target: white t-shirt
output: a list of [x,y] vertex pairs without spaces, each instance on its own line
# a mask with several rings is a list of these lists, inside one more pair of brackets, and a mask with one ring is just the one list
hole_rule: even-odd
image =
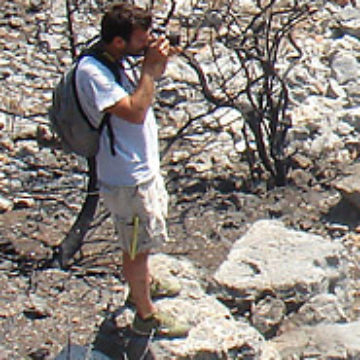
[[[111,153],[110,140],[107,127],[103,129],[100,141],[99,151],[96,158],[97,162],[97,170],[99,183],[102,190],[106,190],[106,186],[132,186],[146,182],[155,177],[159,172],[158,127],[152,110],[150,107],[143,124],[133,124],[112,114],[110,119],[114,135],[114,144],[115,156]],[[119,70],[121,78],[121,86],[116,82],[113,74],[109,69],[93,57],[88,56],[80,60],[76,76],[78,96],[84,111],[94,125],[98,127],[104,115],[103,111],[134,91],[134,86],[123,69],[119,65]]]

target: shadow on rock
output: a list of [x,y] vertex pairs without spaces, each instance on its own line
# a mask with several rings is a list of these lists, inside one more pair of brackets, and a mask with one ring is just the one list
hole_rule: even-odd
[[331,223],[335,223],[342,224],[349,227],[350,230],[354,230],[360,223],[359,219],[360,211],[357,207],[346,198],[342,197],[340,201],[332,208],[330,210],[324,217],[325,220]]
[[66,346],[54,360],[139,360],[157,360],[151,348],[151,338],[147,336],[141,336],[134,334],[128,326],[122,328],[116,325],[116,317],[121,313],[123,309],[119,309],[108,316],[100,326],[93,344],[87,346],[73,345]]
[[131,360],[157,360],[151,349],[151,338],[147,336],[140,336],[133,333],[129,327],[119,328],[116,323],[115,319],[123,309],[119,309],[104,320],[99,329],[99,331],[93,344],[94,346],[94,350],[98,351],[106,355],[112,360],[120,360],[124,359]]

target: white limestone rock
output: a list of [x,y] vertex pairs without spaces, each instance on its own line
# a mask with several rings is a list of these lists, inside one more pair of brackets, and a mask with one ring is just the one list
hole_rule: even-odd
[[270,345],[280,353],[282,359],[286,360],[303,358],[324,359],[336,359],[343,360],[360,358],[360,321],[354,321],[356,322],[337,324],[319,324],[315,326],[304,326],[291,331],[288,331],[271,341]]
[[0,195],[0,213],[2,212],[6,212],[12,210],[13,206],[13,202],[10,200]]
[[342,196],[355,206],[356,208],[360,210],[360,181],[359,176],[360,170],[360,166],[353,166],[352,171],[349,175],[345,176],[341,179],[337,180],[333,182],[333,186],[340,192]]
[[229,297],[234,299],[238,302],[253,302],[262,294],[269,290],[285,302],[300,303],[308,300],[316,294],[328,293],[331,287],[336,288],[346,276],[346,270],[343,255],[344,249],[341,244],[332,242],[319,236],[286,228],[280,221],[272,220],[260,220],[252,225],[246,234],[234,244],[226,260],[219,268],[214,275],[215,285],[215,290],[220,298],[228,299]]

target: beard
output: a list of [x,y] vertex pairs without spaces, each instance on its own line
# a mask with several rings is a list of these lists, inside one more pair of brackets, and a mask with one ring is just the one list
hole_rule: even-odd
[[135,49],[128,47],[127,48],[125,51],[125,55],[127,56],[136,57],[141,57],[145,55],[148,48],[147,46],[140,49]]

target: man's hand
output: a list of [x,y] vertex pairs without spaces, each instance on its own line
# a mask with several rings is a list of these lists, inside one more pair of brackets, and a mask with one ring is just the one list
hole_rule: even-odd
[[171,57],[171,56],[180,54],[183,50],[181,47],[182,46],[171,46],[169,50],[169,57]]
[[144,59],[143,70],[144,71],[153,76],[154,79],[158,79],[164,73],[168,59],[172,52],[170,47],[169,42],[164,36],[161,36],[151,42],[147,51]]

